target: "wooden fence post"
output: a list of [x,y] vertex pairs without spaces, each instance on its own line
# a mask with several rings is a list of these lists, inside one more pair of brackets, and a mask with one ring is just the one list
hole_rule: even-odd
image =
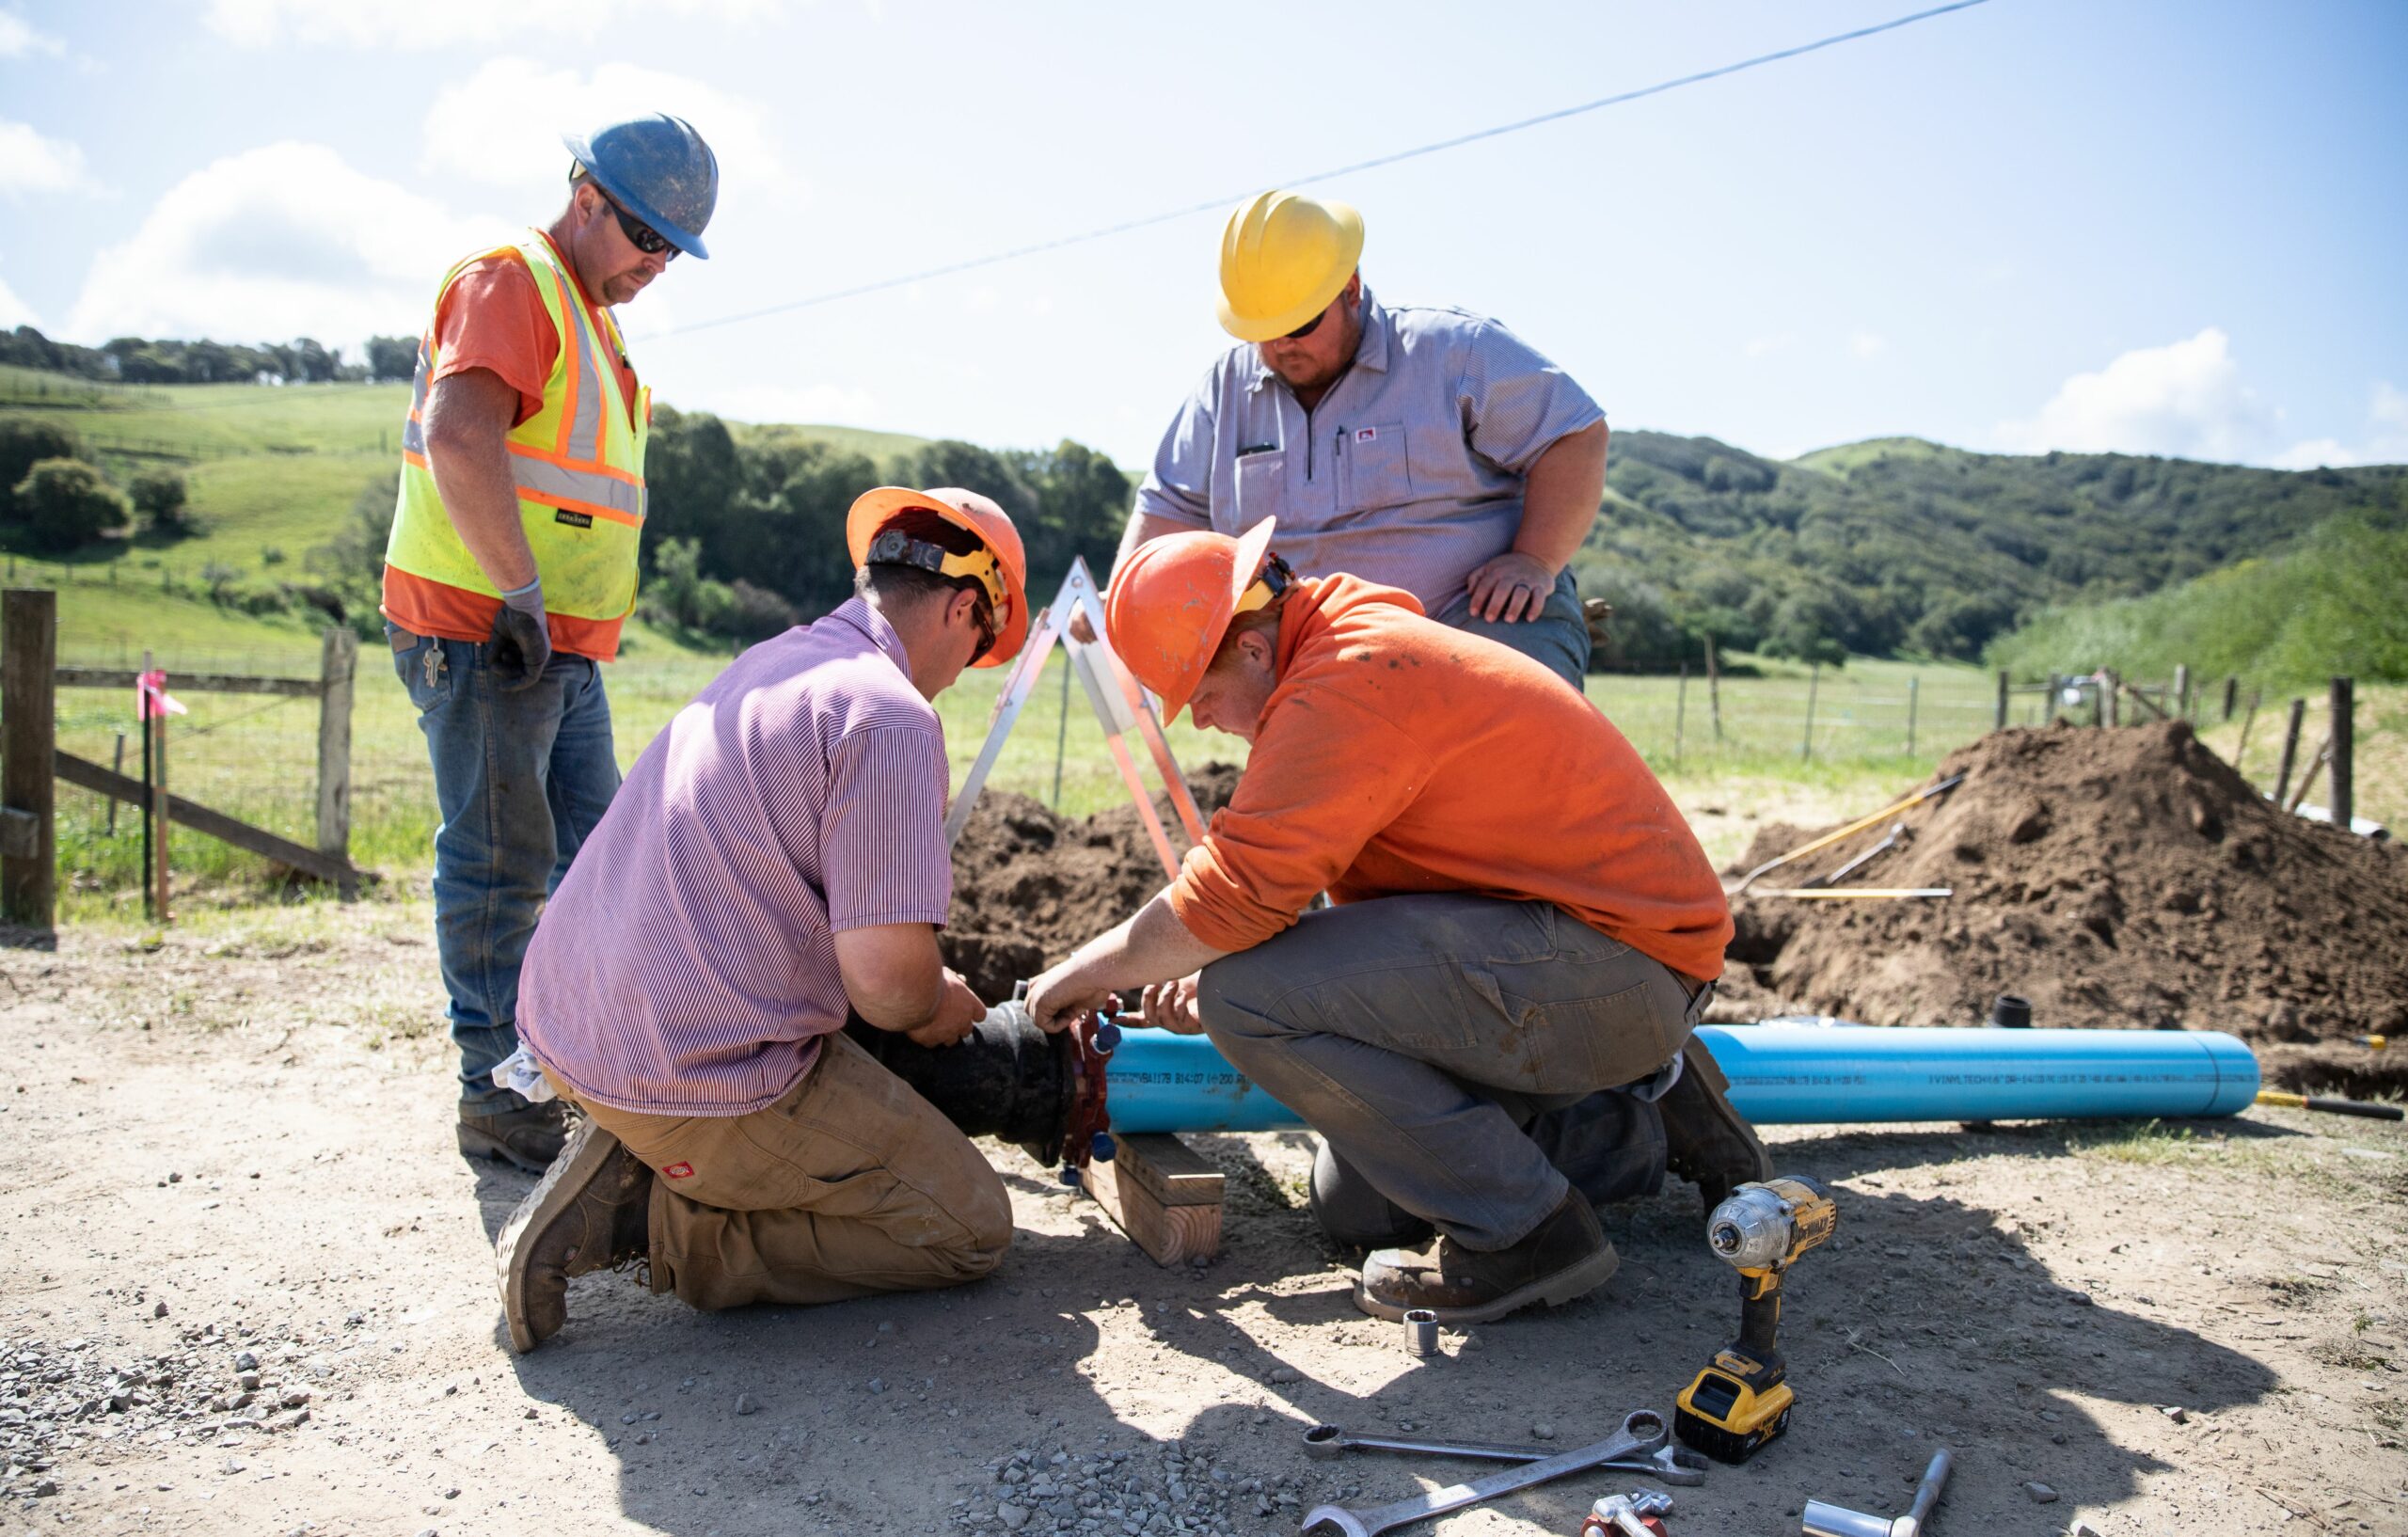
[[1919,674],[1910,674],[1909,685],[1907,732],[1907,753],[1911,756],[1915,753],[1919,688]]
[[2243,773],[2242,766],[2251,731],[2261,696],[2261,690],[2253,689],[2239,735],[2232,765],[2236,773]]
[[1804,731],[1801,748],[1801,761],[1811,761],[1812,752],[1812,737],[1819,678],[1819,660],[1810,664],[1810,687],[1806,706]]
[[317,847],[320,851],[347,861],[350,797],[351,719],[357,648],[356,635],[347,625],[326,628],[322,642],[322,688],[318,742]]
[[2333,824],[2346,832],[2351,828],[2353,812],[2353,679],[2347,677],[2335,677],[2330,680],[2330,762],[2328,770]]
[[55,734],[54,671],[56,630],[56,594],[47,590],[9,590],[0,603],[0,911],[9,922],[46,931],[55,930],[55,788],[52,768]]
[[1673,756],[1675,763],[1680,760],[1683,749],[1685,730],[1686,693],[1688,677],[1687,664],[1684,660],[1680,665],[1676,695],[1675,736]]
[[2228,722],[2234,714],[2236,709],[2239,680],[2237,676],[2228,676],[2225,684],[2222,705],[2222,720]]
[[2177,664],[2173,688],[2173,709],[2167,713],[2187,721],[2190,716],[2192,700],[2190,670],[2187,664]]
[[2100,673],[2101,720],[2105,726],[2115,727],[2120,725],[2122,679],[2112,670],[2102,669]]
[[2010,684],[2008,671],[2001,668],[1996,674],[1996,703],[1994,718],[1994,729],[2004,729],[2008,722]]
[[1719,709],[1718,643],[1710,635],[1705,641],[1704,648],[1710,707],[1714,738],[1718,746],[1722,742],[1723,737],[1721,717]]
[[2293,700],[2290,705],[2281,751],[2277,781],[2273,799],[2279,805],[2285,798],[2294,766],[2305,706],[2305,698]]

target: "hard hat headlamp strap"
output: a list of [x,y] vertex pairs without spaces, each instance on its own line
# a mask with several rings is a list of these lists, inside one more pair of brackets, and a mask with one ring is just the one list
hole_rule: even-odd
[[1232,610],[1232,616],[1265,608],[1293,581],[1294,573],[1285,561],[1275,553],[1269,553],[1260,574],[1240,597]]
[[913,538],[898,530],[886,529],[874,537],[867,553],[866,564],[902,565],[948,577],[971,576],[976,578],[987,594],[991,607],[999,613],[1007,608],[1007,598],[998,562],[992,551],[983,547],[967,555],[951,552],[931,542]]

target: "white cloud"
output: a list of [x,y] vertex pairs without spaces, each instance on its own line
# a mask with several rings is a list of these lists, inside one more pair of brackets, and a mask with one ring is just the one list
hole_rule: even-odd
[[0,330],[12,329],[20,325],[28,325],[40,329],[42,324],[35,313],[4,279],[0,279]]
[[166,193],[130,239],[97,255],[64,328],[67,335],[90,342],[126,334],[251,341],[313,336],[329,345],[353,346],[370,334],[407,334],[420,328],[439,277],[449,264],[482,245],[510,238],[509,227],[462,218],[432,200],[352,168],[327,146],[287,141],[223,158],[186,177]]
[[64,54],[64,43],[60,39],[39,31],[21,17],[10,11],[0,10],[0,58],[26,57],[38,53],[56,56]]
[[529,34],[590,42],[633,22],[707,17],[740,23],[773,17],[784,8],[783,0],[207,0],[206,23],[211,29],[241,46],[266,47],[287,41],[370,49],[431,49],[467,43],[494,43],[509,36]]
[[2353,446],[2330,436],[2299,442],[2270,461],[2275,467],[2294,469],[2379,464],[2408,463],[2408,393],[2385,381],[2376,381],[2371,388],[2365,439]]
[[82,149],[71,141],[48,138],[28,124],[0,119],[0,194],[49,193],[100,190],[87,174]]
[[563,198],[568,157],[560,141],[560,132],[642,110],[657,110],[686,119],[706,138],[720,163],[723,179],[752,194],[785,181],[765,111],[751,101],[689,78],[626,63],[602,63],[588,74],[523,58],[502,57],[487,61],[467,80],[438,90],[425,119],[420,164],[427,172],[456,176],[526,195]]
[[1870,358],[1887,348],[1886,339],[1877,333],[1866,330],[1858,330],[1851,335],[1848,345],[1852,355],[1860,359]]
[[2100,371],[2071,375],[2032,419],[2001,422],[1995,434],[2001,445],[2012,452],[2120,452],[2232,461],[2263,452],[2279,419],[2242,382],[2225,332],[2212,326],[2183,341],[2125,352]]

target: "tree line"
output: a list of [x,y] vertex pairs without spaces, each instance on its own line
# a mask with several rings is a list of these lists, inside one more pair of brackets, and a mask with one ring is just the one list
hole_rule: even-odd
[[359,360],[345,360],[342,351],[304,336],[288,342],[249,344],[129,337],[116,338],[96,348],[55,341],[30,325],[21,325],[0,334],[0,363],[57,372],[95,382],[143,385],[247,383],[264,380],[296,383],[369,382],[410,379],[414,371],[418,339],[406,337],[371,337]]
[[[859,494],[877,485],[964,486],[990,496],[1010,512],[1025,546],[1031,580],[1043,586],[1083,556],[1100,577],[1108,570],[1134,488],[1127,476],[1099,452],[1067,439],[1051,450],[999,451],[952,439],[928,442],[881,461],[788,427],[732,426],[713,414],[657,407],[646,460],[647,513],[640,607],[647,618],[695,636],[750,643],[824,612],[851,595],[854,568],[844,537],[846,515]],[[344,595],[351,610],[372,618],[396,499],[395,475],[384,475],[364,487],[336,535],[309,557],[313,570]]]
[[2408,523],[2408,469],[2398,467],[2287,471],[2127,454],[1985,455],[1910,439],[1879,440],[1774,462],[1710,438],[1630,431],[1614,434],[1606,508],[1574,566],[1585,594],[1613,603],[1614,661],[1653,668],[1697,661],[1707,639],[1722,647],[1836,663],[1849,654],[1971,659],[2042,610],[2147,594],[2244,558],[2287,550],[2330,518],[2356,515],[2387,528]]

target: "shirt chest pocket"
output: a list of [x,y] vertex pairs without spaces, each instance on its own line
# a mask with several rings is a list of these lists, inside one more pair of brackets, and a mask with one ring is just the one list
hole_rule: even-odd
[[1286,452],[1279,450],[1265,450],[1244,454],[1236,460],[1237,476],[1236,520],[1239,531],[1269,517],[1288,517],[1288,510],[1285,504]]
[[1402,504],[1415,499],[1407,456],[1405,429],[1402,421],[1351,429],[1341,434],[1344,503],[1349,511],[1363,511]]

